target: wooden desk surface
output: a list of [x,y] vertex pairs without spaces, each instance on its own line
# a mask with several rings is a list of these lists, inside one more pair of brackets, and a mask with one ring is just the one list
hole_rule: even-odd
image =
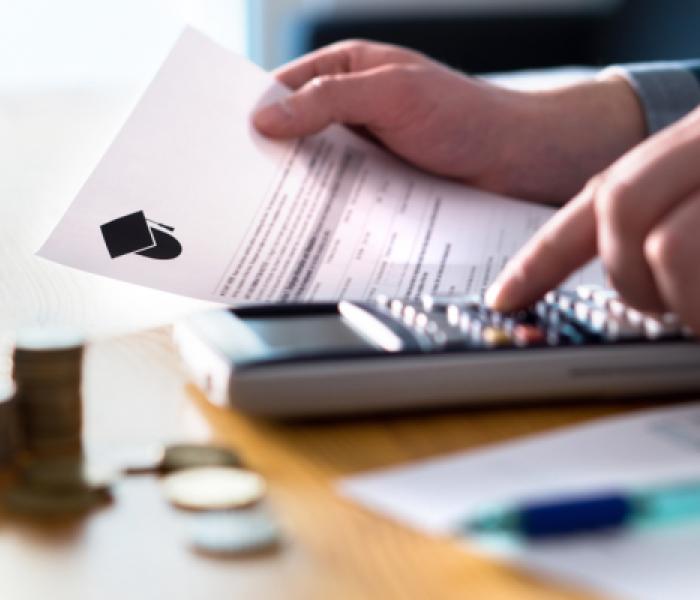
[[[91,94],[54,94],[0,97],[0,157],[7,168],[0,181],[0,330],[5,345],[17,327],[28,322],[77,324],[95,339],[88,352],[85,365],[86,443],[91,457],[166,440],[211,439],[233,445],[267,478],[271,489],[267,501],[282,523],[286,540],[279,551],[243,559],[212,559],[192,553],[182,533],[182,516],[165,503],[152,476],[131,477],[117,486],[115,503],[83,519],[42,527],[0,514],[0,599],[107,600],[119,598],[209,599],[230,597],[259,599],[436,598],[569,600],[592,597],[469,554],[452,543],[425,537],[373,515],[339,498],[333,491],[333,481],[346,474],[496,442],[625,410],[622,405],[452,411],[448,413],[377,417],[358,420],[297,424],[265,422],[213,407],[187,383],[165,329],[151,327],[197,308],[202,304],[76,272],[33,257],[33,253],[65,207],[125,110],[125,99]],[[136,328],[151,328],[131,335],[111,335]],[[8,361],[1,361],[0,374],[7,375]]]

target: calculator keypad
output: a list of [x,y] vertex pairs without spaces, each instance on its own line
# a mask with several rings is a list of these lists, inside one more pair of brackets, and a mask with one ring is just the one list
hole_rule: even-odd
[[381,296],[376,297],[375,308],[411,329],[423,347],[443,349],[536,347],[551,346],[577,346],[595,344],[605,344],[691,337],[674,315],[652,316],[646,315],[626,306],[614,291],[592,286],[583,286],[574,291],[551,291],[530,309],[511,313],[503,313],[492,310],[485,306],[480,297],[425,296],[415,303]]

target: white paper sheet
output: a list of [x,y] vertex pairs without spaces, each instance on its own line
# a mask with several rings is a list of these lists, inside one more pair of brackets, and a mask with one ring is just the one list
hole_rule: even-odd
[[[264,139],[252,129],[249,118],[256,106],[287,93],[271,76],[246,60],[223,49],[192,29],[186,30],[121,131],[39,253],[43,257],[98,274],[202,299],[226,303],[245,301],[302,301],[340,298],[366,299],[378,291],[411,298],[424,293],[469,293],[481,291],[536,228],[553,212],[550,208],[503,198],[420,172],[338,125],[299,141],[275,142]],[[595,263],[572,281],[602,283],[602,271]],[[122,230],[115,231],[113,221],[129,215]]]
[[[700,403],[678,407],[641,412],[488,448],[347,478],[339,483],[341,493],[387,516],[431,534],[450,535],[455,523],[484,507],[496,503],[543,497],[550,493],[585,491],[680,481],[700,478]],[[590,586],[601,592],[632,600],[662,600],[700,598],[700,524],[693,522],[641,532],[601,535],[499,549],[499,555],[538,572]],[[481,548],[493,553],[494,548]]]

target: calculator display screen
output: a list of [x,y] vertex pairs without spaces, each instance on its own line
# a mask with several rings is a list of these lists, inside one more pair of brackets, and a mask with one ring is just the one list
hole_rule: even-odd
[[265,345],[274,350],[292,350],[296,352],[321,352],[331,350],[356,350],[367,349],[370,344],[348,327],[339,315],[313,315],[315,316],[275,317],[262,317],[246,318],[245,323]]

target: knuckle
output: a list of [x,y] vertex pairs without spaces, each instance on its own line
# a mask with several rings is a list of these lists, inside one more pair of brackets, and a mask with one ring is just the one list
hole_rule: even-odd
[[688,264],[693,262],[692,249],[688,248],[686,238],[671,228],[662,226],[652,231],[644,241],[644,254],[647,261],[653,269],[662,271],[672,276],[686,272]]
[[377,44],[364,39],[354,38],[340,41],[333,44],[329,47],[330,54],[338,56],[342,58],[342,62],[346,65],[346,70],[351,70],[352,65],[359,64],[364,56],[376,48]]
[[327,101],[332,94],[337,84],[338,80],[338,75],[321,75],[313,78],[310,83],[311,88],[313,95],[322,101]]
[[595,194],[595,209],[599,220],[607,223],[613,231],[622,232],[631,232],[636,231],[639,225],[638,212],[635,208],[637,198],[636,187],[633,183],[626,179],[606,178],[598,183]]

